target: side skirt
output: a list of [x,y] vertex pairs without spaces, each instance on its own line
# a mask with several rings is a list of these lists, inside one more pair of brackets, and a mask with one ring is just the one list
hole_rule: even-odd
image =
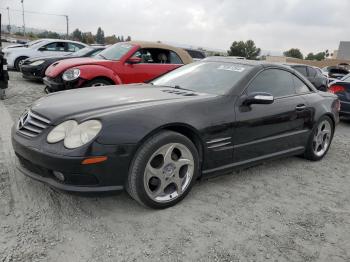
[[227,165],[218,167],[213,169],[203,170],[202,173],[203,176],[215,176],[223,174],[227,174],[228,172],[233,171],[237,169],[241,169],[256,165],[260,163],[265,162],[266,160],[282,158],[289,156],[299,155],[300,154],[304,153],[305,149],[304,147],[296,147],[291,149],[290,149],[270,154],[251,159],[234,163]]

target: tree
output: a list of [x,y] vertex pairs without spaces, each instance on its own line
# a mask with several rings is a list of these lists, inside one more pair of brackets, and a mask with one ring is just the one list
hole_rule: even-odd
[[76,41],[82,41],[83,39],[82,33],[78,28],[76,29],[72,32],[72,39]]
[[100,44],[104,44],[105,43],[105,39],[104,32],[101,28],[102,27],[98,27],[97,33],[96,36],[96,43]]
[[232,44],[230,48],[230,50],[228,50],[228,55],[231,56],[237,56],[244,57],[248,59],[257,59],[261,51],[261,49],[256,47],[254,42],[255,41],[249,40],[245,42],[243,41],[238,41],[240,42],[234,41]]
[[324,53],[325,53],[325,57],[328,58],[330,55],[328,48]]
[[62,37],[56,32],[48,31],[47,31],[43,31],[45,32],[38,33],[37,36],[39,38],[45,38],[58,39]]
[[127,41],[131,41],[131,37],[129,36],[124,40]]
[[299,49],[295,48],[291,48],[290,50],[284,52],[283,55],[287,57],[291,57],[301,59],[303,59],[303,55]]
[[105,37],[105,43],[108,44],[114,44],[118,42],[118,40],[116,36],[117,35],[111,35],[113,36],[109,36]]
[[91,44],[95,43],[95,39],[94,35],[90,32],[85,32],[83,33],[82,34],[82,42],[87,44]]
[[316,60],[320,61],[325,59],[326,55],[326,53],[324,52],[320,52],[316,54],[310,53],[308,54],[305,59],[308,60]]

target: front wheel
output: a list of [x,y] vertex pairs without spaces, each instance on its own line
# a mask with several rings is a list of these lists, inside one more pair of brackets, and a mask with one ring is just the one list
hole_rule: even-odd
[[18,71],[20,71],[22,65],[25,59],[29,58],[27,57],[20,57],[16,59],[14,65],[15,69]]
[[155,135],[146,141],[137,152],[129,170],[129,175],[126,187],[129,194],[137,201],[141,204],[149,207],[158,209],[170,207],[181,201],[189,192],[199,173],[199,158],[197,149],[191,141],[186,137],[178,133],[170,131],[164,131]]
[[93,87],[102,86],[111,85],[113,84],[109,81],[105,79],[101,78],[96,78],[98,79],[95,79],[87,83],[84,87]]
[[333,122],[329,116],[323,116],[318,122],[315,126],[312,132],[308,142],[304,156],[307,159],[314,161],[321,160],[325,156],[328,151],[332,141],[334,132],[334,126]]

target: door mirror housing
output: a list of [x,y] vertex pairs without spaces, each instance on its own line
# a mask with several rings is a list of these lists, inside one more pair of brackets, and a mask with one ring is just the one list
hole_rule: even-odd
[[41,47],[37,50],[40,51],[46,51],[46,47]]
[[126,63],[131,64],[137,64],[142,62],[142,59],[138,57],[130,57],[126,62]]
[[267,93],[260,92],[257,92],[249,94],[244,98],[243,104],[245,105],[258,104],[271,104],[274,102],[274,98],[271,94]]

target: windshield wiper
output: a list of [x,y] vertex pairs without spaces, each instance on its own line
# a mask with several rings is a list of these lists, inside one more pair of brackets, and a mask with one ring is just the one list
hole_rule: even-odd
[[103,58],[103,59],[108,60],[106,57],[101,54],[97,54]]
[[189,91],[194,91],[189,89],[184,88],[180,87],[182,86],[176,85],[174,86],[168,86],[175,89],[177,89]]
[[[182,90],[190,91],[194,92],[194,90],[187,89],[185,88],[180,87],[182,86],[176,85],[173,86],[169,85],[157,85],[155,86],[163,87],[172,88]],[[152,85],[154,85],[154,83],[152,82],[149,83]]]

